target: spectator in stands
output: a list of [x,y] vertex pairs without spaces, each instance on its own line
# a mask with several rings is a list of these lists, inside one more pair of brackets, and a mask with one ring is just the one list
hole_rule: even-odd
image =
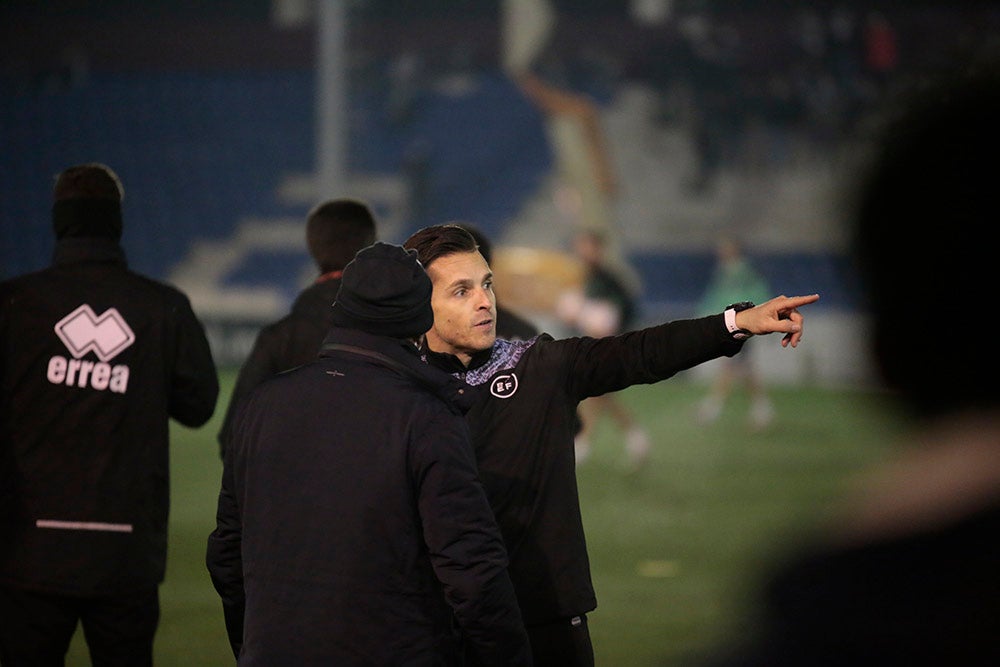
[[[708,394],[701,402],[698,409],[698,420],[706,424],[717,421],[738,382],[744,383],[750,397],[749,420],[752,428],[759,430],[767,427],[773,419],[774,408],[750,352],[754,342],[748,341],[740,355],[718,360],[719,368]],[[726,304],[741,300],[758,301],[765,299],[770,292],[770,288],[765,279],[747,258],[741,243],[731,235],[724,235],[718,241],[716,247],[716,264],[710,281],[702,298],[698,314],[702,316],[715,312]]]
[[107,165],[92,163],[73,166],[60,173],[54,185],[52,216],[56,240],[53,264],[48,268],[0,283],[0,665],[62,665],[78,623],[82,625],[93,665],[152,665],[154,639],[160,615],[158,592],[166,567],[169,499],[169,418],[189,427],[200,427],[214,414],[219,382],[207,338],[184,293],[129,270],[121,244],[123,185]]
[[462,382],[420,361],[418,341],[432,323],[431,284],[415,253],[391,244],[377,243],[362,250],[346,268],[333,309],[332,326],[317,360],[262,382],[238,408],[224,466],[215,530],[208,540],[207,564],[223,603],[231,643],[240,665],[460,665],[463,644],[478,665],[530,665],[529,644],[506,566],[507,554],[478,475],[463,413],[471,396]]
[[433,324],[426,333],[423,351],[429,364],[457,375],[473,388],[474,403],[467,416],[471,428],[478,469],[510,554],[510,571],[537,665],[593,665],[594,659],[586,615],[596,607],[576,483],[574,444],[577,405],[584,399],[637,384],[657,382],[709,359],[737,353],[748,335],[783,332],[782,345],[797,346],[802,333],[802,318],[797,309],[818,299],[818,295],[776,298],[758,306],[695,320],[677,321],[612,337],[598,338],[583,337],[554,340],[545,333],[526,341],[506,341],[495,337],[496,312],[491,271],[471,235],[459,225],[439,225],[418,230],[403,245],[416,249],[433,283]]
[[[632,329],[635,324],[638,307],[637,298],[626,282],[606,261],[606,235],[599,230],[581,229],[574,235],[572,243],[575,254],[585,267],[582,288],[567,290],[557,300],[557,315],[580,335],[598,338],[612,336]],[[587,459],[590,453],[591,442],[596,425],[604,415],[610,415],[623,434],[630,468],[637,469],[648,459],[650,444],[647,432],[638,423],[631,410],[611,392],[586,398],[580,405],[581,428],[575,439],[576,460],[578,464]]]
[[[498,338],[509,340],[529,340],[540,332],[534,324],[521,315],[498,302],[496,306],[496,334]],[[467,223],[458,223],[472,235],[478,246],[479,251],[488,264],[492,266],[492,245],[488,238],[474,225]]]
[[[1000,665],[1000,416],[1000,358],[972,340],[984,325],[996,291],[996,251],[989,241],[997,221],[996,158],[1000,148],[1000,72],[993,66],[979,72],[976,66],[907,94],[880,130],[859,193],[853,224],[853,244],[872,320],[872,346],[877,366],[908,427],[901,434],[908,441],[883,463],[864,474],[819,533],[776,566],[752,632],[731,633],[739,640],[706,664],[725,667],[849,665]],[[947,335],[935,337],[918,321],[931,303],[945,305],[945,316],[965,317],[964,325]]]
[[370,207],[363,202],[351,199],[333,199],[320,203],[308,213],[306,221],[306,241],[309,252],[319,270],[319,276],[296,299],[289,314],[261,329],[247,358],[241,366],[218,438],[223,457],[232,426],[233,413],[239,401],[264,379],[315,359],[331,321],[330,307],[337,294],[343,269],[361,249],[374,243],[377,237],[377,225]]

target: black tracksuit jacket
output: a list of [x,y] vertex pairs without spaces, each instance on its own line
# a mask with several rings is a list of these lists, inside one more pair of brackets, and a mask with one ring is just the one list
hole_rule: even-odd
[[205,333],[183,292],[128,270],[121,246],[110,238],[64,238],[57,243],[52,267],[0,283],[0,585],[60,594],[88,596],[146,591],[162,582],[165,568],[169,501],[168,418],[190,427],[202,426],[212,415],[218,395],[217,375]]
[[509,570],[526,625],[542,625],[595,610],[596,606],[577,489],[574,447],[577,407],[581,400],[631,386],[657,382],[708,360],[737,353],[743,344],[732,340],[721,314],[698,319],[681,320],[602,339],[583,337],[554,340],[547,333],[524,342],[498,339],[492,348],[474,356],[467,370],[455,356],[424,351],[427,361],[462,378],[475,389],[475,403],[467,414],[481,476],[510,556]]

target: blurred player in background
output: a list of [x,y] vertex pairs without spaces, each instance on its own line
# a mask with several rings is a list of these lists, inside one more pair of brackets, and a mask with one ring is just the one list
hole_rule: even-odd
[[[740,243],[733,236],[725,235],[718,240],[716,247],[716,262],[710,282],[702,298],[698,314],[706,315],[735,302],[747,301],[757,303],[769,297],[770,288],[765,278],[759,273],[746,256]],[[708,394],[699,405],[697,415],[699,422],[708,424],[718,419],[737,384],[742,382],[748,391],[750,400],[749,421],[753,429],[763,429],[771,423],[774,413],[773,405],[767,393],[762,379],[754,364],[754,358],[751,353],[753,342],[749,340],[740,356],[717,360],[719,368]]]
[[[606,234],[592,230],[581,230],[575,234],[572,242],[574,251],[585,267],[583,283],[580,289],[568,290],[557,300],[557,314],[562,321],[570,325],[578,334],[598,338],[615,335],[632,329],[637,320],[637,299],[622,277],[606,263]],[[606,415],[612,419],[624,437],[629,466],[633,469],[640,467],[648,458],[650,447],[649,435],[637,422],[631,410],[613,393],[589,397],[580,404],[581,429],[576,438],[576,458],[578,465],[589,457],[594,429],[601,418]]]
[[374,243],[377,237],[377,224],[368,204],[352,199],[334,199],[320,203],[309,212],[306,219],[306,245],[319,273],[318,277],[298,295],[289,313],[281,319],[262,328],[256,338],[250,353],[241,366],[218,437],[220,453],[224,455],[232,424],[233,414],[240,400],[262,381],[278,373],[314,360],[330,325],[330,309],[339,288],[343,270],[359,250]]

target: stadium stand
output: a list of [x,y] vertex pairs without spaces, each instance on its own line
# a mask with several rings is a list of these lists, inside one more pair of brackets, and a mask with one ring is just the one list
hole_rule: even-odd
[[[6,46],[0,65],[0,278],[45,266],[51,252],[48,205],[52,176],[69,163],[104,160],[127,178],[126,214],[132,222],[123,241],[135,268],[160,278],[201,277],[189,268],[199,258],[219,269],[215,277],[225,289],[270,287],[274,300],[264,318],[284,309],[298,289],[309,259],[295,247],[296,226],[315,199],[309,193],[289,196],[290,182],[312,171],[314,160],[314,42],[310,26],[279,29],[268,24],[268,2],[226,3],[207,17],[192,3],[162,1],[142,12],[127,2],[110,2],[100,17],[81,17],[77,2],[42,17],[33,2],[4,3],[0,34]],[[443,11],[430,16],[405,10],[406,4],[368,2],[349,38],[361,46],[350,73],[349,168],[355,174],[417,196],[406,202],[390,197],[374,203],[396,242],[420,226],[452,219],[472,220],[502,245],[517,222],[554,235],[553,221],[524,215],[544,183],[551,161],[541,118],[498,69],[495,3],[481,3],[465,18]],[[673,226],[652,230],[637,216],[626,234],[630,257],[641,277],[646,313],[683,314],[705,283],[710,265],[710,243],[689,242],[698,233],[706,239],[739,204],[693,203],[671,189],[681,179],[670,173],[670,182],[645,186],[626,213],[653,213]],[[787,217],[759,222],[760,243],[749,246],[764,273],[783,279],[779,292],[820,291],[823,309],[851,310],[858,306],[850,269],[837,241],[816,231],[809,243],[784,247],[774,242],[799,222],[798,209],[784,207]],[[622,11],[605,17],[597,2],[562,26],[556,41],[570,49],[588,49],[631,85],[644,77],[657,86],[677,72],[648,73],[678,39],[656,41],[654,28],[634,28]],[[391,67],[408,51],[424,55],[417,101],[408,117],[392,116]],[[957,14],[924,8],[907,13],[899,31],[922,39],[936,26],[948,25],[948,34],[962,35],[972,25]],[[786,30],[771,9],[761,14],[727,17],[751,31],[767,30],[772,58]],[[690,142],[683,132],[684,119],[667,95],[660,120],[675,129],[661,153]],[[625,151],[620,157],[634,180],[650,170],[650,155]],[[785,185],[789,201],[808,193],[816,184],[805,179]],[[987,31],[997,13],[982,11],[974,19]],[[915,57],[911,40],[901,40],[903,58]],[[40,39],[60,46],[39,52]],[[254,236],[233,253],[234,239],[244,238]],[[73,44],[84,52],[82,61],[73,59]],[[273,239],[253,232],[270,226]],[[645,136],[633,132],[636,146],[642,147]],[[628,44],[627,56],[610,50]]]

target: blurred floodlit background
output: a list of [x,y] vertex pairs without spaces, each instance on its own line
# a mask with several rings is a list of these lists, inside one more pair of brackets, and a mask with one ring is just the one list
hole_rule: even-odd
[[603,216],[642,289],[643,321],[690,316],[710,276],[714,241],[722,232],[739,236],[777,294],[819,293],[804,347],[794,355],[762,345],[757,360],[771,377],[790,382],[865,383],[871,379],[863,348],[864,312],[846,254],[843,222],[854,166],[879,103],[892,88],[994,45],[1000,14],[989,2],[708,0],[258,0],[106,2],[4,0],[0,6],[0,279],[43,267],[51,256],[50,191],[55,173],[76,162],[104,161],[120,174],[126,187],[124,244],[132,267],[183,287],[207,324],[220,365],[238,364],[261,323],[282,315],[314,271],[304,250],[303,219],[318,200],[346,195],[368,200],[380,215],[382,239],[399,243],[421,226],[453,220],[471,221],[494,239],[499,294],[553,330],[548,297],[572,271],[567,245],[575,215],[588,214],[589,192],[566,187],[572,171],[588,158],[515,83],[524,70],[594,104],[618,187]]
[[[53,250],[49,200],[56,173],[74,163],[97,161],[111,165],[126,185],[124,245],[133,268],[184,288],[208,330],[225,389],[214,419],[203,429],[173,428],[170,555],[157,648],[157,665],[220,665],[231,661],[218,600],[204,569],[204,539],[213,526],[220,466],[215,441],[236,369],[262,324],[283,315],[300,289],[316,276],[304,244],[304,215],[318,200],[347,196],[367,200],[378,213],[382,240],[400,243],[422,226],[455,220],[473,223],[492,238],[497,295],[558,336],[560,325],[550,310],[561,289],[581,279],[568,243],[577,224],[605,226],[641,292],[640,324],[693,315],[709,282],[719,235],[737,236],[775,294],[822,293],[821,302],[809,307],[804,344],[791,352],[774,337],[754,342],[752,361],[770,386],[778,417],[767,431],[746,429],[743,399],[711,426],[695,420],[702,384],[671,381],[622,393],[657,443],[650,463],[639,477],[620,472],[621,445],[608,429],[596,433],[593,458],[577,470],[599,603],[592,626],[599,665],[678,665],[677,657],[725,633],[751,574],[767,554],[793,543],[785,527],[811,520],[848,474],[885,453],[896,423],[884,415],[866,351],[864,305],[846,253],[845,221],[857,164],[886,95],[926,75],[995,49],[1000,23],[997,3],[909,0],[229,0],[0,0],[0,280],[48,265]],[[526,74],[556,96],[556,115],[527,94]],[[594,121],[603,132],[604,165],[583,139]],[[89,664],[79,631],[66,664]],[[688,372],[698,380],[714,377],[714,361]],[[615,186],[587,176],[601,163]]]

